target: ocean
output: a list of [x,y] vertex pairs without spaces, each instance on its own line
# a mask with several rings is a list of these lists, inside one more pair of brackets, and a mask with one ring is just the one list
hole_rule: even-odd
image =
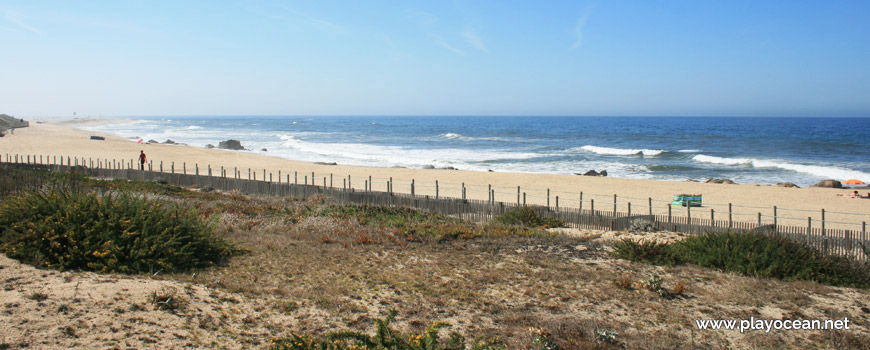
[[249,152],[296,160],[382,167],[452,167],[465,170],[565,174],[606,170],[611,177],[680,181],[716,178],[730,179],[738,183],[768,184],[788,181],[805,187],[824,179],[858,179],[870,183],[870,118],[764,118],[716,117],[335,117],[166,117],[141,117],[130,123],[91,126],[88,130],[115,134],[131,140],[173,141],[200,148],[229,139],[238,139]]

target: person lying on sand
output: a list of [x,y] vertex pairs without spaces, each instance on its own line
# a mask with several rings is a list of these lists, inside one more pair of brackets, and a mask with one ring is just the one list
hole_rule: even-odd
[[845,197],[850,198],[870,198],[870,193],[868,193],[868,197],[863,197],[857,192],[859,191],[854,191],[853,193],[847,194],[837,194],[837,196]]

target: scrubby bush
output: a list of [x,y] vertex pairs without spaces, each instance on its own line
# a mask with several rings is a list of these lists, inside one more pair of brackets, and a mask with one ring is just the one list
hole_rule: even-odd
[[735,232],[711,232],[704,234],[690,237],[674,244],[674,248],[684,260],[697,265],[759,277],[764,277],[788,280],[801,280],[814,281],[825,284],[843,286],[870,287],[870,272],[857,265],[858,263],[843,257],[824,254],[815,249],[804,244],[785,237],[771,236],[759,233]]
[[616,257],[628,260],[637,261],[657,265],[676,265],[681,263],[679,256],[676,254],[672,246],[666,243],[660,243],[653,240],[649,241],[641,240],[637,241],[629,239],[624,239],[613,245],[614,251],[611,253]]
[[825,254],[802,243],[783,237],[771,236],[759,233],[735,232],[710,232],[688,238],[672,244],[626,240],[621,241],[614,245],[613,255],[620,258],[660,265],[672,265],[686,263],[757,277],[812,281],[829,285],[865,288],[870,288],[870,272],[866,263],[861,263],[844,257]]
[[68,270],[76,269],[118,273],[173,271],[209,266],[223,260],[237,251],[231,244],[215,236],[203,220],[193,211],[184,210],[156,201],[125,193],[100,195],[94,193],[64,189],[53,189],[26,193],[9,199],[0,204],[0,250],[8,256],[37,266]]
[[329,333],[325,338],[317,338],[307,335],[292,334],[288,337],[272,339],[269,348],[273,350],[344,350],[359,349],[382,350],[500,350],[507,349],[497,341],[477,339],[472,343],[470,347],[466,347],[466,339],[458,333],[451,333],[449,338],[445,343],[439,339],[439,331],[450,326],[444,322],[435,322],[421,334],[411,333],[404,335],[394,330],[389,326],[397,313],[392,309],[386,319],[375,319],[376,329],[375,335],[369,335],[358,332],[350,331]]
[[494,218],[496,222],[508,225],[521,225],[531,227],[565,227],[567,223],[563,220],[555,218],[549,218],[542,216],[540,212],[529,206],[521,206],[510,210]]

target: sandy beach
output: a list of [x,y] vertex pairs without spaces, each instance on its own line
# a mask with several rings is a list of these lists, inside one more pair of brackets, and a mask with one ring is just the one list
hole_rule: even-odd
[[[764,223],[772,222],[773,208],[777,206],[780,225],[806,226],[808,217],[812,217],[815,226],[821,218],[821,209],[826,211],[827,227],[860,231],[870,215],[870,200],[841,197],[837,195],[851,193],[853,189],[805,188],[785,188],[768,185],[738,184],[731,185],[678,181],[661,181],[553,174],[535,174],[431,169],[384,168],[339,165],[324,165],[283,159],[250,152],[209,149],[182,145],[138,144],[133,140],[77,129],[94,123],[116,123],[124,120],[110,119],[75,119],[71,120],[50,120],[43,124],[32,121],[30,127],[16,130],[14,134],[0,138],[0,154],[6,162],[8,155],[42,156],[42,162],[53,162],[56,157],[77,157],[87,159],[132,162],[143,149],[156,172],[162,163],[164,171],[169,172],[174,161],[175,171],[191,173],[198,167],[203,175],[210,166],[216,175],[223,166],[229,177],[236,168],[243,178],[248,178],[249,168],[261,180],[264,174],[277,182],[279,170],[283,181],[311,181],[312,171],[317,185],[328,184],[331,174],[334,187],[342,187],[349,176],[352,188],[362,190],[371,176],[374,191],[385,191],[388,180],[392,177],[395,192],[409,193],[413,178],[416,195],[434,195],[437,180],[441,196],[461,197],[461,183],[467,185],[467,198],[486,200],[490,184],[496,193],[495,200],[516,203],[518,185],[528,204],[547,204],[547,188],[550,193],[550,205],[554,206],[558,195],[560,207],[578,208],[582,191],[584,209],[588,209],[594,199],[596,209],[612,210],[614,193],[619,211],[627,211],[630,202],[633,213],[648,213],[651,198],[653,213],[667,214],[667,204],[676,193],[703,194],[704,207],[692,209],[692,217],[710,218],[712,209],[717,220],[727,219],[729,202],[732,206],[734,220],[756,222],[760,211]],[[674,215],[685,215],[685,208],[673,207]],[[105,140],[90,140],[91,135],[105,136]],[[863,196],[870,189],[858,189]],[[223,140],[216,134],[214,144]]]

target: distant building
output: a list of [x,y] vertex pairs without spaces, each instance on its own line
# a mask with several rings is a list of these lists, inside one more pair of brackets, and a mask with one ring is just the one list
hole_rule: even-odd
[[29,126],[29,122],[22,119],[18,119],[8,115],[4,114],[0,114],[0,136],[5,135],[10,129],[15,128],[21,128]]

